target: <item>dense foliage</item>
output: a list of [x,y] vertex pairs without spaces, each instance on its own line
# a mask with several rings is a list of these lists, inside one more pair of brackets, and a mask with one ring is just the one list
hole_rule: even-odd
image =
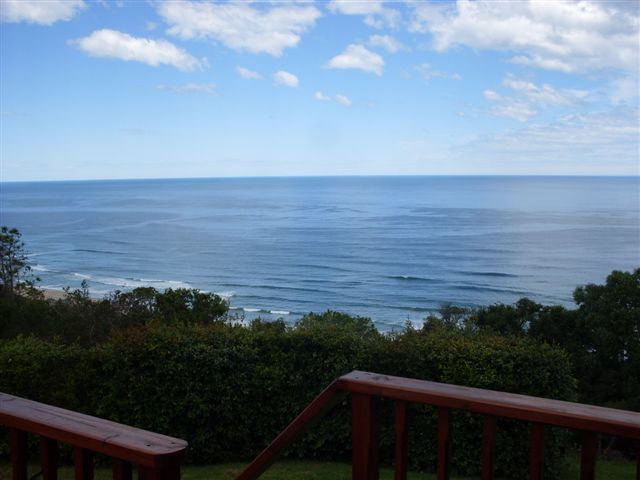
[[[611,273],[604,284],[578,287],[573,295],[578,309],[541,305],[525,297],[512,305],[497,304],[477,309],[448,305],[426,319],[421,329],[406,328],[401,332],[382,335],[369,319],[332,311],[306,315],[294,325],[257,320],[248,325],[229,315],[227,303],[216,295],[192,289],[158,291],[147,287],[112,294],[100,300],[90,298],[87,284],[57,300],[46,300],[34,287],[19,231],[2,228],[2,271],[0,287],[0,390],[188,439],[190,460],[212,462],[242,460],[255,455],[334,378],[355,369],[552,398],[573,399],[577,397],[580,401],[640,411],[640,271]],[[291,456],[327,459],[347,458],[350,448],[349,409],[347,399],[291,450]],[[510,478],[521,478],[527,463],[528,426],[520,421],[499,423],[497,471]],[[460,412],[454,415],[453,462],[460,473],[472,473],[478,470],[481,426],[479,417]],[[430,470],[435,466],[435,414],[432,409],[414,407],[410,435],[410,457],[414,467]],[[546,440],[547,467],[552,475],[566,438],[554,430]],[[392,461],[391,405],[386,405],[381,459]]]
[[578,386],[579,398],[581,402],[640,411],[640,268],[632,272],[614,271],[608,276],[604,285],[590,284],[576,288],[573,298],[578,307],[575,311],[559,306],[543,306],[525,298],[512,305],[497,304],[477,309],[467,309],[456,307],[447,307],[438,315],[431,315],[425,322],[425,329],[453,329],[474,332],[491,332],[495,334],[526,337],[560,347],[570,354],[575,375],[579,382]]
[[[253,322],[248,326],[220,322],[203,326],[150,325],[129,328],[113,335],[109,340],[89,348],[26,337],[0,341],[0,390],[188,439],[191,462],[214,462],[250,459],[268,444],[323,388],[339,375],[358,369],[554,398],[573,399],[575,385],[567,356],[561,351],[525,340],[452,331],[429,332],[409,329],[391,336],[381,335],[365,319],[352,319],[348,326],[336,327],[336,312],[305,317],[297,327],[288,327],[282,322]],[[350,412],[347,398],[288,453],[295,457],[326,459],[348,459],[350,452]],[[497,469],[510,478],[521,478],[528,461],[528,424],[502,421],[499,428]],[[478,416],[462,413],[454,415],[454,464],[461,473],[472,473],[479,468],[481,420]],[[410,458],[416,468],[431,470],[435,467],[436,438],[435,413],[431,408],[415,407],[410,431]],[[382,461],[391,463],[393,440],[390,402],[384,406]],[[548,439],[548,468],[555,467],[561,453],[560,438],[554,435]]]

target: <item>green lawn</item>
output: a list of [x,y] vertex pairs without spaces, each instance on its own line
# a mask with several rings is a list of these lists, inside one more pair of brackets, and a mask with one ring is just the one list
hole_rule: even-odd
[[[302,461],[286,461],[275,464],[260,478],[267,480],[351,480],[350,465],[342,463]],[[244,464],[222,464],[202,466],[187,466],[183,468],[182,479],[187,480],[232,480],[242,469]],[[596,479],[609,480],[627,480],[635,478],[635,463],[616,460],[598,460],[597,465]],[[565,468],[561,476],[562,480],[577,480],[579,476],[579,456],[571,455],[567,459]],[[111,474],[108,468],[97,468],[95,480],[111,480]],[[73,480],[73,469],[69,467],[62,467],[59,472],[59,480]],[[410,473],[409,480],[430,480],[435,478],[434,474]],[[0,479],[10,478],[10,472],[7,463],[0,463]],[[381,468],[380,480],[391,480],[394,472],[388,468]],[[39,471],[39,467],[34,466],[29,469],[29,475],[34,475]],[[455,477],[451,480],[470,480],[475,477]]]

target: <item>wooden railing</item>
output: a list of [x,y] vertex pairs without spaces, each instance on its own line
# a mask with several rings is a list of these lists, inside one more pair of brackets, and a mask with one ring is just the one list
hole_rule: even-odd
[[[409,403],[433,405],[438,408],[438,447],[437,480],[448,480],[450,471],[451,410],[462,410],[484,415],[482,450],[482,480],[493,479],[496,432],[496,417],[531,422],[529,479],[537,480],[543,479],[543,456],[544,430],[546,425],[564,427],[582,431],[581,467],[581,480],[594,480],[598,433],[640,440],[640,413],[612,409],[568,402],[433,382],[355,371],[334,381],[238,476],[236,480],[253,480],[259,477],[282,452],[347,393],[352,396],[352,479],[357,480],[378,480],[378,449],[380,433],[380,407],[382,398],[395,400],[395,480],[407,480],[408,425],[407,408]],[[638,442],[636,479],[640,480],[640,442]]]
[[140,480],[180,480],[180,465],[187,445],[185,441],[59,408],[5,394],[0,393],[0,425],[9,428],[10,451],[13,480],[27,480],[27,434],[34,434],[40,437],[40,463],[42,471],[42,480],[56,480],[58,467],[58,442],[69,444],[74,448],[75,480],[93,480],[93,453],[99,453],[113,458],[113,480],[132,480],[132,465],[137,465]]

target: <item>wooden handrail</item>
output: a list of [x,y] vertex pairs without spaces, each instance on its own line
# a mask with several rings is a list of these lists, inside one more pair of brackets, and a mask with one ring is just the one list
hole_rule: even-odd
[[288,446],[303,435],[308,429],[337,403],[339,402],[342,396],[338,391],[336,382],[334,381],[309,404],[276,438],[267,448],[260,453],[254,462],[247,466],[243,472],[237,478],[237,480],[245,480],[257,478],[269,467]]
[[340,389],[354,393],[361,393],[393,399],[453,409],[458,409],[483,414],[575,429],[592,431],[609,435],[640,439],[640,413],[577,403],[503,392],[400,377],[389,376],[366,372],[354,371],[339,378],[337,383]]
[[14,396],[0,393],[0,425],[9,427],[14,480],[22,480],[26,478],[26,432],[41,436],[41,463],[45,480],[54,479],[57,466],[57,442],[62,442],[75,447],[76,480],[89,479],[93,477],[92,452],[100,453],[114,458],[114,478],[127,479],[131,477],[131,464],[138,465],[143,477],[149,479],[178,480],[180,476],[180,466],[188,443],[183,440],[151,432]]
[[[353,480],[374,480],[378,478],[378,448],[380,425],[380,398],[396,401],[396,475],[395,480],[406,480],[407,430],[406,403],[428,404],[438,407],[438,480],[448,480],[450,470],[450,411],[455,409],[468,411],[484,415],[482,459],[482,479],[493,479],[493,462],[496,433],[496,417],[532,422],[530,466],[529,479],[541,480],[543,473],[543,434],[545,425],[565,427],[583,431],[583,446],[581,460],[581,480],[592,480],[594,473],[596,432],[640,440],[640,413],[530,396],[357,371],[354,371],[337,379],[324,391],[238,476],[236,480],[254,480],[260,476],[278,455],[332,407],[341,393],[352,393]],[[640,480],[640,449],[637,464],[637,480]]]

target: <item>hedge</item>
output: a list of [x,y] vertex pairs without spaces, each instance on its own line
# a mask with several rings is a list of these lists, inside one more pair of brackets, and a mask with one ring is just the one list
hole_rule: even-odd
[[[356,369],[559,399],[575,399],[575,385],[568,358],[562,351],[521,339],[467,334],[463,332],[411,330],[389,336],[321,323],[289,329],[282,322],[268,323],[257,321],[248,326],[225,324],[185,327],[147,326],[120,332],[105,343],[89,348],[52,343],[28,337],[0,341],[0,391],[87,413],[185,439],[190,443],[188,462],[211,463],[248,460],[256,456],[332,379]],[[288,451],[290,457],[339,460],[350,458],[350,405],[347,399]],[[525,478],[528,459],[528,424],[503,421],[499,423],[496,464],[497,474],[509,478]],[[458,411],[453,416],[453,466],[458,474],[473,474],[479,471],[481,431],[481,417]],[[410,426],[410,464],[415,469],[434,470],[436,458],[435,412],[432,408],[415,406]],[[392,402],[385,402],[380,457],[385,464],[393,461]],[[547,472],[552,479],[561,456],[564,436],[554,431],[546,437]]]

